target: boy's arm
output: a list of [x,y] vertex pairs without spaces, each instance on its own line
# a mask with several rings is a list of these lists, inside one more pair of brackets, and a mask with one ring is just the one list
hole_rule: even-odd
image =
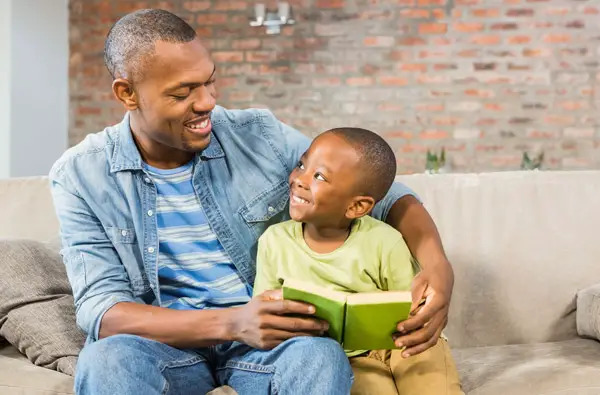
[[268,230],[260,237],[258,244],[256,274],[253,291],[253,296],[261,295],[264,291],[281,288],[281,285],[277,279],[276,272],[276,263],[271,260],[269,256],[269,248],[275,244],[269,242],[270,237],[269,236],[270,232]]

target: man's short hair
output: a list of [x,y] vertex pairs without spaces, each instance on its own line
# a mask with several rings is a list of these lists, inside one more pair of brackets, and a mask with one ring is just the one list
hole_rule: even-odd
[[343,127],[330,130],[325,133],[332,133],[343,138],[356,149],[360,157],[360,178],[357,183],[361,192],[373,197],[377,201],[381,200],[385,195],[393,183],[396,173],[396,159],[393,151],[387,142],[380,136],[372,131],[360,128],[348,127]]
[[158,40],[173,43],[184,43],[192,41],[196,36],[194,29],[187,23],[177,16],[167,11],[159,9],[144,9],[127,14],[116,22],[110,30],[105,41],[104,58],[106,67],[113,78],[135,78],[139,77],[154,51],[155,44]]

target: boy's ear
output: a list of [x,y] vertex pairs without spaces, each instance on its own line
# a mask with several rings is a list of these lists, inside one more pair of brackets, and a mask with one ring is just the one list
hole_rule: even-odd
[[113,93],[116,98],[123,104],[126,110],[130,111],[134,110],[138,108],[138,100],[137,95],[133,88],[131,82],[126,79],[122,78],[118,78],[113,81],[112,86]]
[[362,217],[370,213],[373,208],[375,204],[374,198],[367,196],[357,196],[353,198],[350,206],[346,209],[346,218],[350,219],[354,219]]

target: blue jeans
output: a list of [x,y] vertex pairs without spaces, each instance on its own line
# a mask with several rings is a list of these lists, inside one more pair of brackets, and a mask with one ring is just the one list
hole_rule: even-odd
[[181,350],[155,341],[132,335],[115,335],[87,345],[80,354],[75,379],[75,392],[82,395],[95,394],[145,394],[204,394],[221,385],[229,385],[241,395],[270,394],[349,394],[353,376],[348,359],[339,344],[329,338],[307,337],[297,337],[286,341],[270,351],[261,351],[237,342],[222,344],[211,348]]

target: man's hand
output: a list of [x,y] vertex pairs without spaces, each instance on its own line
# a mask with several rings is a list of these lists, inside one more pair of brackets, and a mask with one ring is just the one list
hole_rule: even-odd
[[[453,278],[452,274],[443,273],[443,266],[434,270],[424,270],[415,277],[411,286],[412,298],[411,316],[405,321],[399,323],[397,327],[398,333],[395,339],[396,346],[406,348],[401,355],[405,358],[423,352],[436,344],[448,320],[448,315],[453,283]],[[425,304],[418,309],[419,304],[425,298]],[[448,263],[446,267],[451,268]]]
[[[298,336],[322,336],[328,328],[327,322],[310,317],[315,311],[314,307],[304,303],[287,300],[283,300],[280,289],[275,291],[267,291],[255,297],[247,304],[238,308],[232,316],[231,329],[235,340],[259,349],[272,349],[287,339]],[[304,314],[308,317],[298,317]]]

